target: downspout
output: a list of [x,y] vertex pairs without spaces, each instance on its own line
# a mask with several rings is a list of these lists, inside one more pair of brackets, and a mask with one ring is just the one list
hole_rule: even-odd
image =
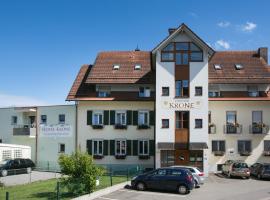
[[74,148],[75,152],[77,152],[78,148],[78,103],[79,102],[75,101],[75,150]]
[[39,130],[38,122],[39,124],[38,118],[39,114],[38,109],[38,107],[36,107],[36,117],[35,121],[36,125],[36,135],[35,139],[36,137],[35,148],[35,163],[37,166],[38,157],[37,152],[38,154],[38,131],[39,133],[38,128]]

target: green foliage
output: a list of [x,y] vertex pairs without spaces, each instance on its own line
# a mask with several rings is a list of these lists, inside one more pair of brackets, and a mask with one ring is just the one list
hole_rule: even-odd
[[77,195],[86,193],[90,193],[94,191],[96,188],[96,179],[97,179],[104,173],[103,169],[93,164],[93,157],[86,153],[77,152],[70,155],[63,155],[65,154],[60,155],[59,159],[58,161],[60,166],[61,172],[64,176],[62,176],[61,180],[61,184],[62,184],[67,187],[69,191]]

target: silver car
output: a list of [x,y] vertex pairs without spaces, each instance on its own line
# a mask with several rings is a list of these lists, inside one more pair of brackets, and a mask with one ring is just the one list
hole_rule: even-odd
[[189,170],[192,174],[194,178],[195,183],[195,187],[199,187],[200,185],[204,184],[204,180],[205,180],[204,174],[199,168],[191,166],[185,166],[175,165],[177,166],[172,166],[170,167],[176,168],[180,168]]

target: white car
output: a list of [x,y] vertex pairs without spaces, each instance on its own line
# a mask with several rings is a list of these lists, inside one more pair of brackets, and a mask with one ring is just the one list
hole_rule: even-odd
[[186,166],[174,165],[176,166],[172,166],[170,167],[176,168],[180,168],[189,170],[192,174],[195,182],[195,187],[199,187],[200,185],[204,184],[204,180],[205,180],[204,174],[199,168],[191,166]]

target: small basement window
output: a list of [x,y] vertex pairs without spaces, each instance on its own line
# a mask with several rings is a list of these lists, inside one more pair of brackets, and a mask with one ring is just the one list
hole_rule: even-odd
[[221,70],[222,68],[220,64],[214,64],[215,71],[216,70]]
[[113,70],[119,70],[120,69],[120,65],[119,64],[115,64],[114,66],[113,64]]
[[136,70],[141,70],[141,65],[140,64],[136,64],[134,68]]
[[243,67],[241,64],[235,64],[235,66],[236,70],[240,70],[244,68]]

